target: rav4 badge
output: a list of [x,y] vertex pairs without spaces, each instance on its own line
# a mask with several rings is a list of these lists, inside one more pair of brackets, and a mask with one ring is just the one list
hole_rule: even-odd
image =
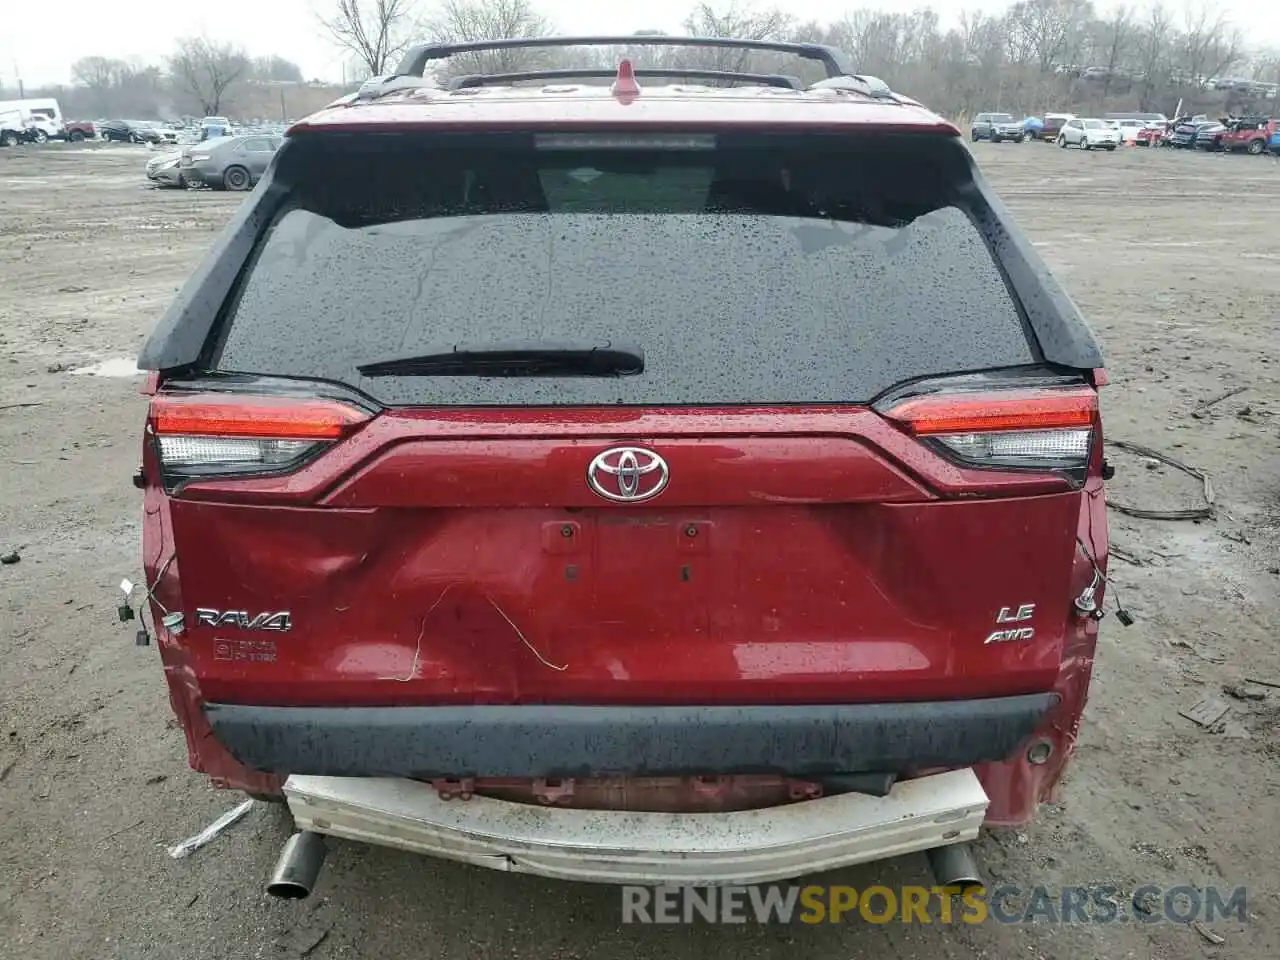
[[285,632],[291,629],[291,613],[287,611],[257,613],[253,615],[246,611],[238,611],[234,610],[222,611],[210,608],[197,608],[195,620],[198,625],[216,627],[235,627],[245,630],[255,630]]

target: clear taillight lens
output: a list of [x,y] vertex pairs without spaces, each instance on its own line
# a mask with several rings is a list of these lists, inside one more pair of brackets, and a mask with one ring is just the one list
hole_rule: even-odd
[[239,465],[276,467],[293,462],[315,448],[318,441],[286,439],[226,438],[193,436],[160,436],[159,448],[162,464],[171,469],[179,469],[235,466]]
[[1018,431],[981,434],[977,433],[940,435],[934,439],[962,459],[988,465],[1076,467],[1087,461],[1091,448],[1092,430],[1080,430]]

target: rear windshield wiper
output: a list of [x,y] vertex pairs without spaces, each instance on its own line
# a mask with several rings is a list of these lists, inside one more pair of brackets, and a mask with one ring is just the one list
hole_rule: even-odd
[[644,371],[644,353],[639,347],[623,343],[525,341],[491,344],[457,344],[451,347],[406,357],[373,362],[357,366],[359,373],[367,377],[398,376],[550,377],[615,377],[636,375]]

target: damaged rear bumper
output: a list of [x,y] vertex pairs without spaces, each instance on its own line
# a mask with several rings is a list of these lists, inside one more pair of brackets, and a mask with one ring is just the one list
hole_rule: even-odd
[[281,707],[207,703],[205,713],[216,739],[246,768],[273,773],[344,777],[452,778],[468,776],[534,778],[780,773],[798,777],[965,767],[1008,758],[1060,701],[1055,693],[981,699],[848,705],[637,707],[537,705],[441,707]]
[[721,885],[771,882],[975,839],[989,802],[973,770],[964,769],[898,782],[886,797],[845,794],[763,809],[722,813],[672,813],[626,812],[543,807],[476,796],[467,801],[443,800],[430,784],[402,779],[290,776],[283,787],[298,829],[421,853],[494,869],[571,880],[625,884]]

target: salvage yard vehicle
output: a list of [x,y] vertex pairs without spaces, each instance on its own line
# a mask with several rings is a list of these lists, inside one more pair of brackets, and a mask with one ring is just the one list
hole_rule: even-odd
[[169,152],[158,154],[149,159],[145,167],[145,173],[148,179],[160,186],[167,186],[185,188],[189,185],[182,164],[185,152],[181,150],[174,150]]
[[67,121],[65,125],[65,139],[69,142],[76,143],[97,138],[97,131],[93,121]]
[[1227,130],[1226,125],[1220,121],[1216,121],[1197,125],[1194,146],[1199,150],[1214,152],[1222,150],[1222,138]]
[[971,140],[975,142],[982,140],[988,140],[995,144],[1004,141],[1022,142],[1027,136],[1023,123],[1007,113],[979,113],[971,125]]
[[[263,177],[143,345],[149,404],[142,447],[143,562],[161,662],[193,766],[220,785],[287,802],[296,825],[268,892],[305,897],[321,869],[325,833],[512,871],[599,882],[713,884],[762,882],[923,850],[940,882],[972,882],[977,870],[966,845],[983,825],[1025,824],[1055,793],[1074,750],[1091,676],[1109,554],[1098,390],[1107,380],[1092,330],[989,187],[957,127],[820,44],[631,35],[488,41],[411,48],[398,69],[293,126]],[[824,68],[825,80],[681,69],[673,84],[623,58],[615,70],[532,71],[431,81],[438,61],[463,52],[585,45],[723,47],[794,54]]]
[[1245,152],[1251,155],[1261,155],[1266,152],[1268,143],[1271,137],[1277,130],[1277,120],[1257,117],[1238,119],[1229,124],[1219,137],[1219,148],[1228,152]]
[[1163,145],[1170,132],[1167,121],[1149,121],[1143,121],[1143,126],[1138,130],[1135,136],[1135,144],[1139,146],[1154,147]]
[[1045,114],[1043,125],[1039,133],[1039,137],[1046,142],[1052,143],[1056,142],[1064,125],[1069,121],[1075,118],[1075,114],[1063,113],[1050,113]]
[[15,147],[30,140],[29,130],[26,123],[26,117],[24,111],[17,109],[0,110],[0,146]]
[[195,185],[203,184],[213,188],[240,191],[250,190],[261,178],[282,142],[282,138],[268,135],[251,135],[214,138],[203,141],[182,153],[181,170],[186,180]]
[[1181,149],[1192,149],[1196,147],[1199,134],[1202,129],[1218,125],[1216,121],[1212,121],[1202,117],[1181,120],[1176,124],[1172,133],[1167,139],[1167,144],[1171,147]]
[[1120,136],[1117,128],[1109,126],[1103,120],[1091,118],[1073,118],[1064,124],[1058,136],[1058,145],[1063,148],[1070,146],[1076,146],[1084,150],[1103,149],[1114,151],[1120,143]]
[[0,101],[0,114],[15,110],[21,111],[25,119],[26,139],[30,142],[42,143],[52,140],[64,139],[65,135],[63,116],[58,101],[52,98],[24,98],[20,99]]
[[99,137],[105,141],[141,144],[160,144],[165,140],[158,127],[144,121],[116,120],[107,120],[98,125]]

